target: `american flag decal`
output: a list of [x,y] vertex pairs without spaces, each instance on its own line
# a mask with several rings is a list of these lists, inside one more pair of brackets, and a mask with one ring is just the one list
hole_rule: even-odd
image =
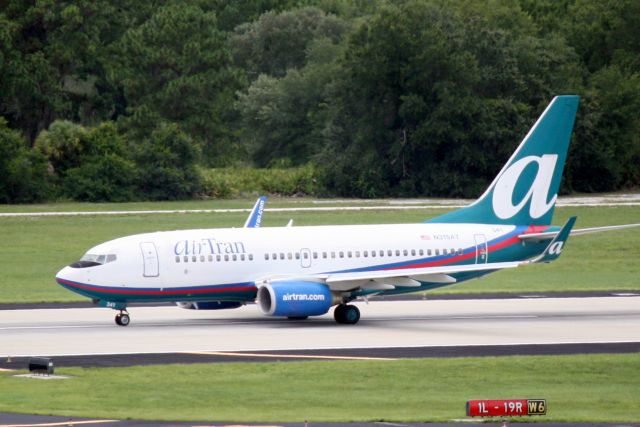
[[419,237],[423,240],[431,240],[431,236],[429,235],[422,235]]

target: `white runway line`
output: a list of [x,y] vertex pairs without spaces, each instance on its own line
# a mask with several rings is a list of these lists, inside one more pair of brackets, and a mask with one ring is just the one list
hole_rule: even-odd
[[[351,211],[398,210],[412,210],[451,209],[465,207],[473,200],[459,199],[386,199],[370,201],[377,205],[368,205],[369,201],[356,200],[315,201],[311,203],[362,203],[362,206],[322,206],[302,207],[266,208],[265,212],[318,212]],[[185,214],[220,213],[249,213],[251,208],[220,208],[218,209],[185,209],[163,210],[131,210],[109,211],[78,211],[66,212],[62,211],[40,212],[8,212],[0,213],[0,217],[36,217],[59,216],[87,216],[110,215],[120,216],[125,215]],[[640,206],[640,194],[622,194],[591,197],[574,197],[558,198],[557,207],[595,207]]]

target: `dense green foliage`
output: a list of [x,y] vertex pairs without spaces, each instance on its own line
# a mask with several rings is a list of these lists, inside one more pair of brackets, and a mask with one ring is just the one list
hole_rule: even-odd
[[26,202],[56,198],[82,200],[177,199],[236,193],[219,189],[211,191],[213,172],[198,173],[206,168],[291,167],[313,168],[314,184],[299,190],[316,194],[368,197],[389,196],[476,196],[498,170],[547,103],[556,94],[577,93],[582,99],[564,181],[564,191],[608,191],[640,186],[640,36],[640,4],[635,0],[490,0],[406,0],[400,1],[318,0],[114,1],[11,0],[0,3],[0,173],[0,202]]

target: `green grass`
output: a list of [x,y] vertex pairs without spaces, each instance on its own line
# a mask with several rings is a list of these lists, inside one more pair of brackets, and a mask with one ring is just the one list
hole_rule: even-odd
[[465,417],[465,402],[470,399],[511,398],[547,398],[548,415],[530,420],[573,422],[640,422],[640,354],[625,355],[536,356],[370,361],[244,363],[157,366],[122,368],[60,368],[59,373],[73,377],[63,381],[43,381],[0,374],[0,412],[19,412],[90,417],[177,420],[207,420],[243,422],[364,421],[383,420],[393,422],[443,421]]
[[[243,225],[247,213],[217,213],[213,214],[177,214],[65,217],[0,218],[0,303],[58,301],[79,301],[84,299],[56,285],[52,278],[60,268],[76,260],[92,246],[115,237],[151,231],[197,228],[234,227]],[[485,278],[441,289],[437,293],[565,291],[588,290],[640,290],[640,228],[571,238],[560,260],[548,265],[538,265],[500,272]],[[403,223],[416,222],[443,213],[443,209],[431,210],[420,209],[403,211],[313,212],[266,212],[263,226],[282,226],[292,217],[297,225],[377,223]],[[578,215],[577,227],[583,227],[640,222],[640,207],[580,207],[556,209],[555,224],[561,224],[570,215]],[[212,207],[251,207],[251,201],[236,201],[219,202],[149,203],[118,205],[80,205],[80,210],[163,209],[204,209]],[[31,206],[32,210],[78,210],[78,204]],[[307,199],[282,199],[275,202],[276,207],[297,203],[307,205],[313,202]]]

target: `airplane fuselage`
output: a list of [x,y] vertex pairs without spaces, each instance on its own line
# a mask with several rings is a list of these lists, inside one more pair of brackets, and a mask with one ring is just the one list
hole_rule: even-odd
[[[522,242],[517,235],[548,230],[548,226],[536,227],[507,225],[422,223],[416,224],[208,229],[161,232],[134,235],[110,241],[94,247],[87,253],[112,258],[111,262],[79,268],[66,267],[58,280],[61,285],[90,298],[117,302],[200,301],[212,300],[229,301],[254,301],[258,283],[265,278],[292,277],[312,277],[319,274],[390,270],[522,260],[535,256],[546,248],[546,243]],[[354,297],[375,293],[397,293],[418,290],[413,287],[354,293]],[[482,271],[455,274],[456,283],[488,273]],[[444,283],[421,282],[421,288],[432,289]]]

